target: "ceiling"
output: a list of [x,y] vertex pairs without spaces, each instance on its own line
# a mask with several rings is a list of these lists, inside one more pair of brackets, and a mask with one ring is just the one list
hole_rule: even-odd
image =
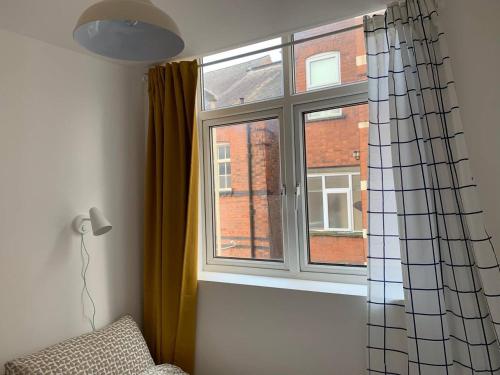
[[[180,57],[196,57],[246,43],[260,40],[286,32],[298,30],[365,13],[383,8],[388,0],[208,0],[152,0],[155,4],[169,14],[177,23],[187,46]],[[80,13],[98,0],[0,0],[0,28],[47,42],[65,48],[86,53],[72,40],[72,32]]]

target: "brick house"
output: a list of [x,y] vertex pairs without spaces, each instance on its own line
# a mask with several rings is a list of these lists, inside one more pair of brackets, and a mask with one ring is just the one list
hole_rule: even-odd
[[[366,103],[355,106],[324,110],[307,114],[304,119],[306,148],[310,258],[311,262],[366,265],[367,194],[366,190],[367,170],[368,109]],[[281,217],[280,146],[280,125],[277,118],[217,127],[212,133],[213,151],[216,223],[217,255],[227,257],[281,260],[283,256]],[[295,71],[295,88],[297,93],[329,86],[358,81],[366,79],[366,60],[362,27],[299,44],[294,47]],[[209,82],[210,91],[205,90],[205,108],[220,107],[255,101],[263,97],[275,97],[282,94],[282,70],[280,61],[275,62],[267,55],[204,74],[205,82]],[[361,20],[357,19],[322,27],[295,35],[296,40],[346,27],[361,25]]]

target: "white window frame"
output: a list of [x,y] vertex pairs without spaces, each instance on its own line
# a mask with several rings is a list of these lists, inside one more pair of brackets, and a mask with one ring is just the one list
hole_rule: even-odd
[[[354,283],[359,282],[366,283],[366,267],[342,265],[335,265],[317,264],[309,262],[309,244],[308,227],[307,196],[303,193],[304,197],[300,201],[296,209],[297,213],[297,218],[296,223],[298,230],[298,237],[297,244],[299,252],[299,261],[302,272],[319,273],[327,273],[336,275],[332,280],[349,283],[347,280],[354,280]],[[306,165],[305,125],[307,113],[333,107],[344,107],[361,104],[366,104],[366,93],[361,94],[357,94],[355,101],[348,97],[336,97],[300,104],[294,107],[293,115],[294,117],[294,127],[296,144],[294,157],[296,161],[295,166],[295,176],[300,186],[306,186],[307,177],[308,177]],[[357,83],[352,85],[365,85],[367,88],[367,82]],[[352,87],[350,83],[349,85],[340,86],[338,89],[346,86]]]
[[[217,165],[219,168],[220,164],[227,164],[231,165],[231,158],[226,158],[220,159],[219,156],[219,148],[224,147],[228,147],[230,151],[230,144],[226,142],[216,143],[217,161]],[[232,174],[230,174],[220,175],[219,170],[221,169],[217,168],[217,175],[219,178],[224,175],[225,179],[227,185],[227,176],[231,177],[231,185],[228,187],[220,187],[220,178],[218,181],[218,185],[217,189],[218,191],[223,193],[232,191]]]
[[[324,88],[337,86],[341,84],[341,74],[340,51],[329,51],[327,52],[319,53],[308,57],[305,61],[306,69],[306,87],[307,91],[315,90]],[[311,85],[311,63],[322,60],[328,59],[334,57],[335,57],[337,62],[337,69],[338,81],[332,83],[321,85]]]
[[[307,220],[305,207],[307,198],[302,192],[305,185],[306,170],[302,153],[304,149],[303,127],[304,117],[309,112],[359,104],[366,104],[368,99],[368,85],[366,81],[326,87],[322,89],[295,94],[294,76],[293,71],[294,63],[292,47],[290,47],[291,35],[281,35],[284,46],[282,52],[284,95],[277,98],[230,107],[208,110],[202,109],[203,77],[199,73],[198,106],[198,124],[200,131],[201,179],[202,235],[201,267],[202,272],[213,272],[278,277],[293,279],[312,280],[351,284],[366,284],[366,268],[334,265],[309,264],[307,246]],[[280,124],[280,149],[283,192],[282,196],[283,238],[284,262],[260,260],[232,259],[214,257],[215,245],[214,237],[215,223],[213,207],[212,159],[210,128],[216,126],[253,121],[278,117]]]
[[[214,256],[217,246],[215,238],[217,229],[216,224],[214,201],[215,194],[217,191],[213,183],[214,179],[212,174],[213,164],[212,146],[213,142],[211,131],[213,127],[251,122],[275,118],[279,121],[280,127],[280,141],[282,145],[284,141],[283,118],[282,110],[276,109],[271,109],[272,110],[257,111],[250,113],[245,113],[219,118],[213,118],[202,121],[202,141],[204,165],[204,203],[201,207],[205,207],[205,226],[207,235],[204,236],[206,245],[204,253],[204,270],[221,271],[236,271],[232,268],[226,268],[226,266],[243,267],[250,267],[260,269],[266,269],[285,270],[289,269],[289,260],[284,250],[284,261],[280,262],[269,260],[260,260],[227,258]],[[284,174],[283,163],[281,163],[281,179],[284,180]],[[285,154],[280,146],[280,159],[283,160]],[[282,222],[286,221],[282,213]],[[287,246],[284,240],[283,249]]]
[[[307,118],[308,121],[311,122],[327,120],[329,120],[343,117],[342,116],[342,109],[340,108],[336,108],[332,109],[329,109],[325,111],[313,112],[306,114]],[[314,115],[320,113],[324,114],[322,116],[314,117]],[[324,113],[329,113],[325,116]]]
[[[323,220],[324,226],[322,229],[315,228],[314,231],[317,232],[325,231],[326,232],[330,231],[341,232],[356,232],[354,229],[353,195],[353,187],[352,176],[361,174],[358,172],[334,172],[330,173],[313,173],[307,174],[307,178],[312,178],[317,177],[321,178],[323,204],[322,205]],[[348,228],[340,228],[330,227],[329,225],[328,194],[343,194],[344,192],[347,196],[347,200]],[[347,176],[348,178],[349,186],[345,188],[326,188],[326,177],[330,176]]]
[[323,191],[323,200],[324,198],[323,212],[324,218],[330,225],[329,220],[328,199],[330,194],[345,194],[346,198],[347,208],[347,212],[348,218],[347,216],[348,225],[346,228],[338,227],[328,227],[327,230],[339,232],[352,232],[352,223],[351,225],[352,217],[352,208],[350,207],[352,199],[351,200],[350,191],[348,188],[344,188],[328,189],[325,188]]

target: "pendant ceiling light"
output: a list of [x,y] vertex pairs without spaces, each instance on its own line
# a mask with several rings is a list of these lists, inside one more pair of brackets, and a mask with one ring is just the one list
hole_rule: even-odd
[[174,57],[184,49],[184,44],[176,24],[168,15],[158,8],[149,0],[104,0],[91,6],[81,14],[73,33],[74,39],[81,45],[92,52],[104,56],[116,59],[135,61],[159,61]]

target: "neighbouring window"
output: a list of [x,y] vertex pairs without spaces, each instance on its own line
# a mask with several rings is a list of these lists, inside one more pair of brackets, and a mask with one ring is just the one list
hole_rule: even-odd
[[340,53],[336,51],[332,52],[327,52],[318,54],[311,56],[306,59],[306,76],[307,90],[318,89],[340,84],[341,80],[340,73]]
[[226,192],[231,191],[231,163],[230,148],[230,144],[226,143],[219,143],[215,145],[217,149],[216,151],[217,163],[216,172],[214,175],[216,176],[216,183],[218,183],[217,190],[220,192]]
[[204,57],[200,76],[201,94],[198,116],[201,128],[204,224],[203,268],[207,270],[345,282],[361,282],[366,279],[367,229],[367,204],[366,200],[368,117],[365,52],[361,18],[355,18]]
[[313,173],[308,171],[307,179],[309,230],[337,232],[352,232],[355,230],[354,213],[355,208],[354,204],[359,202],[354,202],[353,190],[359,190],[359,186],[355,188],[354,184],[359,184],[359,177],[352,179],[360,174],[343,174],[345,173],[333,174]]
[[331,109],[309,113],[305,116],[308,121],[322,120],[326,120],[338,118],[342,116],[342,109],[340,108],[333,108],[335,109]]

